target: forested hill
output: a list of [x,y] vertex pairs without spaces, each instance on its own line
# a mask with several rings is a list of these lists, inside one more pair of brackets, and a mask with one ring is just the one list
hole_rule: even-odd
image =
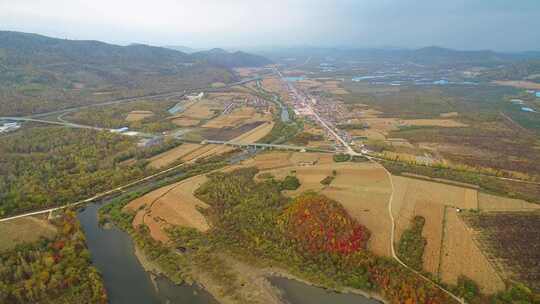
[[34,34],[5,31],[0,31],[0,116],[24,115],[40,113],[76,106],[96,103],[118,98],[146,95],[158,92],[180,91],[184,89],[209,87],[214,82],[227,83],[232,82],[236,79],[229,69],[233,67],[259,65],[269,61],[263,58],[243,53],[223,54],[224,58],[215,53],[191,55],[176,50],[139,44],[120,46],[97,41],[83,41],[52,38]]
[[228,52],[222,49],[217,48],[208,51],[204,51],[196,52],[192,54],[193,57],[207,62],[212,64],[229,68],[236,67],[245,67],[243,66],[257,67],[266,65],[272,63],[270,60],[262,56],[256,55],[251,54],[239,51],[235,52]]
[[35,34],[0,31],[0,48],[3,52],[2,60],[5,65],[14,66],[25,64],[35,64],[39,65],[67,63],[78,64],[112,64],[118,66],[125,65],[162,66],[183,64],[193,62],[188,54],[164,48],[137,44],[126,46],[113,45],[98,41],[80,40],[69,40],[52,38]]

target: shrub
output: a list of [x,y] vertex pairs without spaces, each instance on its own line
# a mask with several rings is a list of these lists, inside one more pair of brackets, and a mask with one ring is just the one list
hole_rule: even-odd
[[403,262],[414,269],[421,271],[423,263],[422,259],[424,251],[424,248],[427,242],[425,238],[422,237],[422,232],[425,221],[423,217],[419,216],[415,216],[412,221],[412,227],[404,231],[399,242],[398,251],[398,255]]
[[346,154],[336,154],[333,156],[333,160],[336,162],[345,162],[350,160],[350,155]]
[[282,182],[281,183],[281,189],[284,190],[295,190],[299,188],[300,186],[300,182],[297,177],[288,175],[290,176],[286,176]]

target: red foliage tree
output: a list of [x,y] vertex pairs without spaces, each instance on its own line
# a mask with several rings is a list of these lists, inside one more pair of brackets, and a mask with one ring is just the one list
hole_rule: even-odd
[[300,195],[285,212],[281,218],[284,232],[288,237],[296,242],[302,249],[307,250],[312,253],[336,253],[344,255],[348,255],[366,247],[370,234],[366,227],[359,224],[355,219],[351,218],[344,208],[337,202],[330,199],[325,196],[312,193]]

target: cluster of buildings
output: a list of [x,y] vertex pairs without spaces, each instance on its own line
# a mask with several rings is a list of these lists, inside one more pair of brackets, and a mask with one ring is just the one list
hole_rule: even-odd
[[0,134],[11,132],[16,130],[20,128],[22,126],[18,123],[15,122],[11,123],[5,123],[1,126],[0,127]]

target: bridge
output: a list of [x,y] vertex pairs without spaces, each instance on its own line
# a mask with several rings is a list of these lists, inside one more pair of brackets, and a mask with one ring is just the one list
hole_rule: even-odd
[[204,140],[199,143],[203,145],[210,144],[225,145],[229,146],[238,147],[248,147],[262,149],[272,149],[294,151],[307,152],[336,153],[336,151],[321,149],[300,146],[288,145],[273,144],[257,143],[246,143],[230,141],[210,140]]

